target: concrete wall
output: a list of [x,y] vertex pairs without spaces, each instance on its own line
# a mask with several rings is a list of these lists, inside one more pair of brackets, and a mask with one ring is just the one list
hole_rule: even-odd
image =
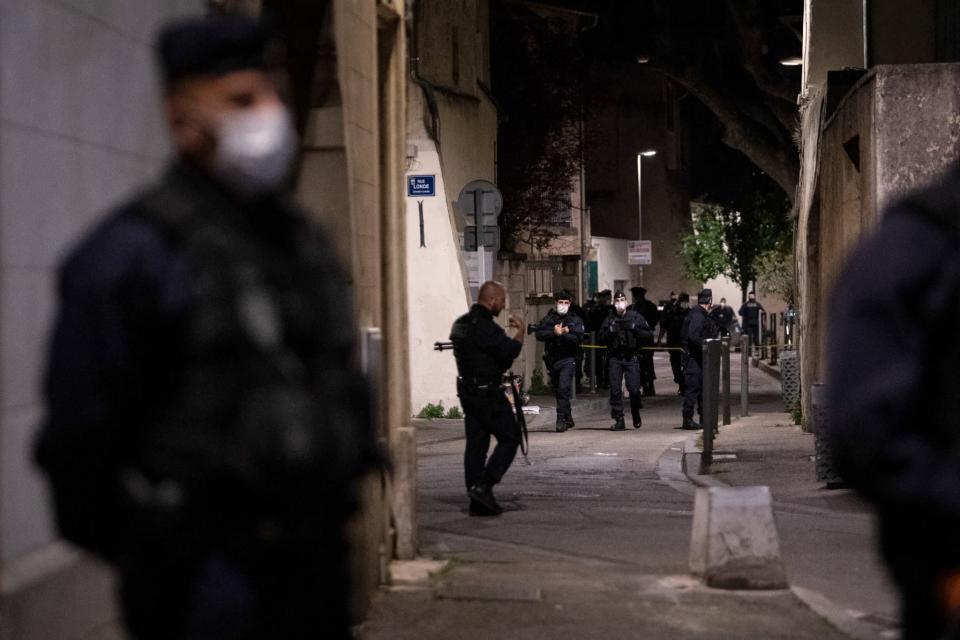
[[598,291],[606,289],[615,290],[615,281],[620,280],[625,280],[628,288],[636,284],[631,279],[633,272],[628,264],[627,240],[616,238],[610,238],[594,236],[591,244],[597,249],[598,275]]
[[828,71],[842,69],[848,67],[864,68],[863,17],[863,0],[805,0],[803,54],[804,60],[802,86],[807,90],[814,88],[822,88],[826,85]]
[[158,172],[168,151],[161,122],[151,43],[157,26],[171,16],[200,9],[201,0],[145,0],[134,3],[100,3],[75,0],[0,0],[0,293],[0,344],[2,416],[0,420],[0,557],[3,611],[0,621],[0,638],[82,637],[114,616],[108,574],[56,543],[44,488],[30,461],[30,446],[41,417],[40,382],[54,305],[55,266],[69,246],[108,208]]
[[[445,407],[458,406],[455,387],[456,367],[452,354],[432,351],[434,342],[447,339],[454,319],[467,311],[471,302],[468,265],[475,265],[478,255],[462,253],[460,236],[466,221],[453,205],[466,183],[479,179],[495,182],[497,111],[480,84],[489,82],[489,18],[487,1],[422,0],[416,4],[417,72],[422,83],[410,82],[406,173],[436,175],[436,197],[406,198],[407,297],[409,301],[410,403],[414,413],[428,403],[443,402]],[[483,280],[494,274],[492,253],[487,252],[486,276],[473,273],[473,280]],[[423,202],[424,236],[421,244],[418,203]],[[432,98],[437,117],[434,122],[429,103]]]
[[[838,276],[851,249],[877,222],[887,207],[908,192],[932,180],[960,157],[960,64],[881,66],[874,69],[840,106],[824,127],[821,143],[821,163],[815,219],[810,225],[806,245],[814,249],[808,253],[807,279],[815,286],[801,310],[808,325],[804,333],[804,350],[808,350],[807,366],[803,372],[805,384],[826,378],[824,353],[829,330],[826,307]],[[859,167],[853,162],[858,152]]]

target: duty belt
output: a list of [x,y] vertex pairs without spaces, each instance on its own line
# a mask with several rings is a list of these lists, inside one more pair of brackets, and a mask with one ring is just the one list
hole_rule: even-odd
[[457,381],[476,390],[487,390],[498,389],[502,383],[500,377],[492,378],[484,378],[469,376],[458,376]]

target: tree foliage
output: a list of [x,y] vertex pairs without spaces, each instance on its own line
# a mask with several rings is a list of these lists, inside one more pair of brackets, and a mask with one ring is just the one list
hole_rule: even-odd
[[717,204],[695,203],[692,231],[681,238],[679,251],[687,277],[702,282],[723,275],[735,281],[745,293],[755,281],[764,276],[771,278],[764,290],[772,292],[792,291],[792,268],[790,258],[785,248],[790,246],[791,232],[781,210],[768,208],[770,203],[758,198],[737,209]]
[[496,28],[493,32],[492,48],[494,77],[493,92],[502,107],[502,117],[498,139],[498,183],[504,197],[504,208],[499,221],[505,248],[512,249],[522,242],[536,249],[543,249],[557,234],[556,228],[559,217],[572,208],[570,199],[573,181],[582,167],[583,153],[580,123],[584,112],[583,94],[577,79],[583,76],[584,64],[580,40],[573,25],[564,19],[542,17],[518,5],[504,2],[494,4]]

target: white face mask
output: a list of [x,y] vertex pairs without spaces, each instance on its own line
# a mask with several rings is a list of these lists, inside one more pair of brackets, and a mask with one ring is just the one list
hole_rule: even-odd
[[288,110],[281,106],[270,106],[248,111],[240,111],[228,114],[221,119],[217,128],[217,147],[213,164],[215,173],[230,186],[245,195],[254,195],[279,189],[287,178],[297,150],[297,139]]
[[628,306],[626,301],[617,301],[614,305],[617,312],[621,314],[624,313]]
[[570,305],[569,303],[557,303],[557,312],[561,315],[565,315],[568,313]]

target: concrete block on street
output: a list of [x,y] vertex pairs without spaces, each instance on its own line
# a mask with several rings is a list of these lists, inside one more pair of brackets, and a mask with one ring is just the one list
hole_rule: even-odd
[[773,516],[771,493],[766,485],[749,487],[711,487],[698,489],[695,501],[690,557],[691,572],[704,579],[707,586],[726,589],[786,589],[787,585],[783,563],[780,554],[778,535]]
[[449,560],[434,560],[423,558],[419,558],[414,560],[396,561],[390,563],[390,586],[405,587],[425,587],[429,586],[431,578],[445,570],[449,564]]

